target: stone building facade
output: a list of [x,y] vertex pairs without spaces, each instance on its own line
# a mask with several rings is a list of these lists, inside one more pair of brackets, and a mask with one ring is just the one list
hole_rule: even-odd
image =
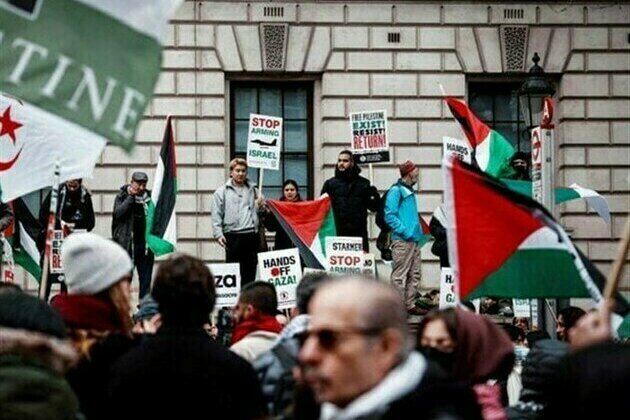
[[[575,183],[598,190],[608,199],[613,219],[608,226],[580,200],[557,207],[556,214],[583,251],[607,274],[630,207],[630,6],[621,2],[534,2],[314,1],[287,2],[229,1],[185,1],[168,28],[161,75],[154,96],[138,132],[136,150],[128,157],[121,149],[108,146],[89,185],[94,194],[98,232],[109,237],[112,207],[116,191],[135,170],[146,170],[152,178],[166,115],[174,117],[177,141],[178,177],[178,228],[180,249],[209,261],[223,260],[223,251],[211,237],[210,209],[212,192],[226,181],[226,165],[234,154],[234,86],[246,81],[255,86],[295,84],[308,88],[308,178],[310,196],[317,195],[325,179],[332,176],[337,153],[349,145],[349,112],[383,109],[387,111],[393,163],[374,165],[374,183],[383,191],[398,178],[394,163],[411,159],[421,166],[419,208],[426,221],[442,199],[442,136],[464,137],[441,99],[440,82],[447,94],[469,100],[473,84],[478,95],[484,86],[523,82],[534,52],[538,52],[545,72],[556,82],[556,163],[558,185]],[[426,246],[423,250],[423,287],[435,286],[439,279],[439,263]],[[621,286],[630,291],[630,268]]]

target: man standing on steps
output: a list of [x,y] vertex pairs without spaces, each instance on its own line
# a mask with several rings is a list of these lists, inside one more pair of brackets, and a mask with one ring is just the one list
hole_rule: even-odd
[[150,291],[154,258],[153,254],[146,244],[146,216],[151,194],[146,188],[149,176],[143,172],[133,172],[130,183],[122,186],[114,202],[112,228],[112,238],[126,250],[131,257],[138,272],[139,282],[139,298],[141,299]]
[[241,158],[234,158],[229,165],[229,180],[214,193],[212,207],[212,221],[213,235],[226,251],[226,262],[236,262],[240,264],[240,270],[243,286],[254,281],[256,276],[257,254],[259,250],[259,238],[258,234],[259,222],[257,210],[260,200],[256,198],[256,186],[247,179],[248,166],[246,160]]
[[409,315],[421,315],[420,309],[415,306],[416,293],[421,279],[421,269],[420,250],[418,243],[422,236],[422,233],[413,186],[418,182],[419,170],[413,162],[408,160],[398,166],[401,177],[395,185],[389,189],[385,202],[385,222],[390,226],[392,233],[392,254],[393,264],[391,276],[391,282],[399,291],[404,299]]
[[380,197],[377,189],[371,185],[369,180],[359,175],[361,170],[354,162],[352,152],[347,149],[339,153],[334,176],[324,183],[321,194],[327,193],[330,197],[338,236],[362,237],[364,251],[369,252],[367,225],[368,210],[377,211]]

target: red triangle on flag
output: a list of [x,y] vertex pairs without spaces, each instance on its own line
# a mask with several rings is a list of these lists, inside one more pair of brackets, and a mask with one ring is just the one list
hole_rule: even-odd
[[331,207],[331,200],[326,196],[325,199],[321,199],[309,201],[292,202],[275,200],[267,200],[267,202],[275,208],[291,227],[297,236],[303,241],[306,246],[310,247],[314,241]]
[[[450,203],[448,211],[453,212],[454,228],[453,238],[449,238],[449,247],[455,241],[455,261],[451,260],[458,271],[460,292],[460,296],[465,297],[483,282],[486,277],[500,268],[526,238],[545,224],[535,218],[529,210],[513,201],[491,186],[488,178],[464,167],[460,161],[446,163],[447,177],[451,177],[446,186],[447,203]],[[449,237],[451,232],[449,225]]]
[[490,131],[490,128],[475,115],[465,102],[459,99],[451,97],[445,97],[445,100],[455,118],[456,118],[470,143],[473,148],[477,147],[483,140],[487,138]]

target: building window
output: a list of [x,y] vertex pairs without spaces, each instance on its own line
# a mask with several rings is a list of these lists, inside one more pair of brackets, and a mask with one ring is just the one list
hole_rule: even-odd
[[474,113],[483,121],[501,134],[519,151],[529,153],[531,149],[530,137],[522,115],[518,98],[518,91],[522,85],[522,81],[517,82],[469,82],[469,104]]
[[[231,136],[230,151],[231,157],[246,157],[249,117],[251,113],[274,116],[283,118],[283,137],[281,153],[281,161],[279,170],[266,170],[264,174],[263,194],[268,198],[276,199],[282,196],[282,183],[289,178],[298,182],[302,198],[313,198],[312,168],[312,83],[293,84],[262,82],[231,82]],[[250,167],[248,177],[258,184],[258,170]]]

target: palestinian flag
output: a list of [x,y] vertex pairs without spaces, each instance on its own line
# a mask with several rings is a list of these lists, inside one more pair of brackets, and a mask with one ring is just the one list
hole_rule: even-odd
[[21,266],[37,280],[41,278],[41,269],[39,264],[40,256],[36,243],[40,230],[40,226],[38,220],[30,211],[25,202],[21,199],[17,199],[10,203],[14,212],[14,221],[4,233],[12,248],[14,262]]
[[146,220],[147,226],[147,243],[152,252],[158,257],[175,251],[177,234],[176,229],[176,214],[175,209],[177,189],[175,143],[170,115],[167,119],[163,140],[159,157]]
[[279,224],[287,234],[295,246],[299,249],[302,261],[305,263],[306,267],[324,270],[327,265],[325,253],[325,238],[329,236],[336,236],[336,230],[330,197],[326,194],[315,200],[309,201],[291,202],[275,200],[267,200],[266,202],[270,210],[276,218]]
[[[516,298],[548,298],[591,297],[599,303],[606,279],[572,243],[562,228],[542,206],[530,198],[510,190],[498,181],[459,161],[445,162],[445,199],[447,207],[447,231],[449,258],[458,281],[459,291],[462,300],[468,300],[483,296],[492,296]],[[625,314],[629,308],[627,302],[618,294],[616,313]]]
[[434,239],[430,232],[430,228],[428,224],[426,223],[422,217],[423,216],[419,216],[419,219],[422,232],[422,236],[421,238],[418,242],[418,246],[421,247],[423,246]]
[[[580,198],[584,199],[598,214],[608,224],[610,224],[610,211],[607,200],[594,190],[585,188],[573,183],[570,187],[559,187],[555,188],[555,204],[558,204]],[[500,179],[510,189],[532,198],[532,181]]]
[[515,152],[514,148],[505,137],[496,131],[491,129],[475,115],[464,101],[451,97],[445,97],[445,100],[455,118],[459,123],[473,149],[472,157],[482,171],[499,178],[506,178],[511,176],[514,172],[510,165],[510,161]]
[[33,191],[50,186],[56,160],[60,163],[60,182],[75,178],[91,177],[95,165],[108,142],[129,151],[134,147],[136,130],[151,99],[161,67],[163,39],[167,33],[169,20],[181,2],[176,0],[56,0],[0,1],[0,137],[0,201],[7,202]]

